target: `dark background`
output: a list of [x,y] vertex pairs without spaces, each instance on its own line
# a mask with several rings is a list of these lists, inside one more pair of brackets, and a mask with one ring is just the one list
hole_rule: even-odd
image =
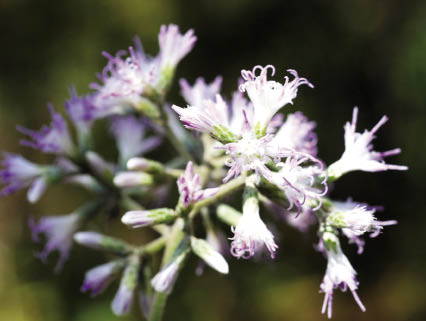
[[[384,205],[385,211],[377,214],[379,219],[398,219],[399,225],[387,228],[377,239],[368,240],[364,254],[358,257],[354,246],[343,248],[359,275],[360,285],[359,294],[367,308],[367,313],[361,313],[349,293],[336,292],[334,304],[334,320],[426,320],[425,278],[426,256],[426,224],[424,186],[426,179],[425,124],[426,98],[426,2],[397,0],[321,1],[192,0],[188,1],[156,0],[148,1],[84,0],[0,0],[0,149],[23,153],[35,160],[42,161],[50,158],[19,147],[15,124],[36,128],[48,120],[47,101],[62,109],[70,85],[75,85],[80,93],[88,93],[88,83],[95,80],[95,72],[102,69],[106,61],[100,54],[102,50],[114,53],[129,46],[134,35],[140,35],[147,52],[157,54],[157,34],[161,24],[176,23],[184,30],[194,27],[198,40],[196,47],[180,65],[177,76],[192,80],[201,75],[211,81],[218,73],[224,76],[223,92],[229,95],[235,88],[241,69],[250,69],[257,64],[274,64],[281,80],[285,69],[294,68],[314,84],[316,89],[301,88],[294,106],[287,107],[287,111],[300,110],[317,122],[320,157],[330,164],[343,152],[343,124],[350,119],[353,106],[360,106],[359,130],[372,127],[384,113],[391,119],[380,131],[374,147],[379,151],[401,146],[403,153],[388,162],[410,166],[409,172],[351,173],[336,183],[332,196],[343,200],[350,196],[355,200]],[[327,262],[312,248],[316,233],[305,236],[283,226],[278,257],[274,262],[253,262],[230,259],[231,273],[227,278],[207,269],[203,277],[194,277],[195,260],[189,265],[170,299],[165,320],[206,321],[239,321],[326,320],[320,313],[323,295],[318,293]],[[77,188],[57,187],[46,194],[38,204],[30,207],[25,201],[24,192],[0,201],[0,320],[51,321],[117,320],[108,309],[118,283],[113,284],[107,292],[94,300],[78,292],[85,270],[104,261],[104,256],[76,246],[62,274],[54,276],[51,265],[45,266],[32,256],[37,246],[30,243],[26,221],[30,215],[69,213],[88,196]],[[184,104],[175,84],[169,99],[173,103]],[[141,242],[143,231],[126,232],[135,243]],[[111,224],[107,233],[120,235],[124,230]],[[139,314],[135,305],[134,314],[122,320],[138,320]]]

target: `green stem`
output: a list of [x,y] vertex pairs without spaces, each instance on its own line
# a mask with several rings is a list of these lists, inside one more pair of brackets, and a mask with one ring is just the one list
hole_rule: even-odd
[[195,217],[201,208],[211,205],[215,203],[223,197],[229,195],[243,186],[246,180],[246,175],[240,175],[239,177],[221,186],[218,192],[214,196],[210,198],[204,199],[193,204],[192,210],[190,211],[189,218],[192,219]]
[[141,255],[149,254],[151,255],[156,253],[162,249],[166,244],[167,240],[167,238],[166,236],[162,236],[142,246],[138,249],[138,254]]
[[[183,226],[183,219],[177,219],[173,226],[170,234],[167,241],[165,250],[162,261],[162,267],[166,266],[170,261],[176,249],[184,237]],[[149,321],[161,321],[163,316],[164,311],[168,296],[168,293],[164,292],[156,292],[155,294],[151,312],[150,314]]]

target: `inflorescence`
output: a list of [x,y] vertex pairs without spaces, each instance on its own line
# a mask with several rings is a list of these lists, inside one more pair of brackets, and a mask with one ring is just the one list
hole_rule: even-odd
[[[103,292],[113,280],[121,276],[119,288],[111,306],[116,316],[129,313],[135,294],[139,293],[143,313],[150,320],[160,320],[165,301],[188,257],[193,253],[209,266],[223,274],[228,274],[227,252],[237,258],[250,259],[266,250],[273,259],[277,254],[279,247],[273,234],[263,220],[269,211],[275,213],[304,233],[316,226],[319,242],[316,247],[328,259],[327,268],[319,290],[325,294],[322,312],[331,317],[334,289],[350,290],[361,311],[366,310],[357,293],[358,285],[356,272],[342,250],[340,244],[342,237],[355,244],[360,255],[364,248],[363,235],[369,233],[373,237],[379,235],[384,226],[396,224],[396,221],[378,221],[375,215],[378,208],[350,200],[337,201],[330,199],[328,185],[347,173],[356,170],[371,172],[390,170],[407,170],[406,166],[386,164],[383,158],[400,153],[400,148],[378,153],[371,144],[378,130],[388,120],[385,115],[371,130],[357,131],[358,108],[354,107],[352,120],[344,126],[344,151],[340,159],[328,166],[318,157],[316,124],[299,111],[282,116],[281,110],[294,101],[301,86],[314,88],[310,82],[290,69],[282,82],[271,80],[276,71],[274,65],[256,66],[251,70],[242,70],[238,90],[228,99],[220,94],[222,78],[218,76],[211,84],[199,77],[193,85],[181,78],[180,85],[187,107],[167,104],[166,99],[177,65],[192,49],[197,39],[192,30],[182,34],[176,25],[161,26],[159,37],[160,52],[154,58],[145,53],[139,39],[135,39],[135,45],[114,55],[103,53],[108,61],[97,82],[89,86],[95,91],[80,97],[73,88],[65,106],[71,129],[65,117],[49,106],[52,122],[38,130],[17,127],[26,137],[20,144],[54,155],[51,164],[36,164],[20,155],[5,152],[0,174],[1,196],[26,188],[28,201],[35,204],[47,189],[57,183],[78,184],[92,193],[92,200],[67,215],[42,217],[37,223],[32,217],[29,223],[34,241],[40,241],[39,234],[45,234],[47,241],[44,249],[37,255],[44,263],[52,251],[60,252],[55,271],[61,271],[74,242],[90,248],[113,254],[116,258],[87,271],[81,290],[95,296]],[[110,220],[117,216],[117,212],[123,213],[121,222],[132,228],[149,227],[158,233],[158,237],[147,244],[133,245],[97,231],[84,231],[88,223],[101,215]],[[102,118],[110,124],[110,133],[115,141],[118,156],[114,163],[107,160],[93,148],[93,123]],[[164,162],[142,157],[168,140],[176,150],[176,158]],[[223,198],[243,189],[242,212],[221,202]],[[177,182],[179,196],[176,206],[170,207],[171,186]],[[233,235],[228,242],[220,229],[219,220],[229,225]],[[156,266],[151,258],[164,249],[161,267]],[[204,232],[194,228],[198,214],[203,222]],[[197,134],[183,130],[182,125]],[[268,211],[261,210],[261,203]]]

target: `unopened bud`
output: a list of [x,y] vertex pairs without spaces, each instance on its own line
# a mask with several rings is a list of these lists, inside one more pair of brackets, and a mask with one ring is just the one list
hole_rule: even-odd
[[89,232],[79,232],[74,235],[74,240],[81,245],[94,249],[101,250],[118,254],[127,254],[134,250],[132,246],[126,243],[121,240],[111,237],[95,232],[87,231]]
[[228,274],[229,270],[228,264],[222,255],[213,248],[207,241],[193,237],[191,237],[191,245],[193,252],[203,260],[211,267],[217,271],[224,274]]
[[153,177],[150,175],[146,173],[140,172],[119,172],[114,178],[114,184],[119,187],[128,187],[147,186],[152,184],[153,182]]
[[158,208],[160,209],[130,211],[124,214],[121,220],[124,224],[128,225],[134,228],[147,226],[155,224],[166,223],[170,223],[175,219],[177,215],[173,209],[165,208]]

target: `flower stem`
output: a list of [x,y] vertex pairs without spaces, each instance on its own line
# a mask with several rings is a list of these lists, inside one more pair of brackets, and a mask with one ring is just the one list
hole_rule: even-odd
[[240,175],[239,177],[221,186],[218,192],[212,197],[204,199],[193,204],[192,210],[190,211],[189,216],[190,219],[193,219],[202,208],[210,205],[215,203],[221,199],[221,198],[230,194],[242,187],[245,183],[246,179],[246,175]]
[[[162,268],[169,263],[176,249],[184,237],[183,227],[184,223],[182,219],[177,219],[174,224],[171,231],[167,241],[165,250],[163,255],[162,264]],[[155,292],[154,299],[149,319],[149,321],[161,321],[163,316],[164,311],[168,296],[168,293],[164,292]]]

